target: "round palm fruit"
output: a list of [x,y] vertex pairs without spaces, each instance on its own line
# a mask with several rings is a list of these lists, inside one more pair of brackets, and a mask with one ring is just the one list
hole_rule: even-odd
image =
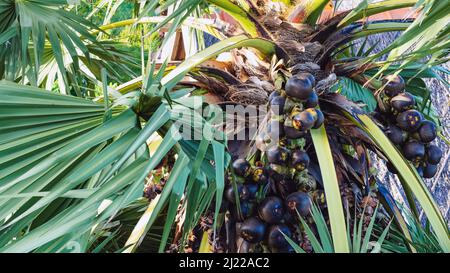
[[320,127],[324,122],[324,116],[321,110],[316,109],[317,117],[317,118],[312,128],[316,129]]
[[284,125],[280,122],[278,120],[272,119],[269,123],[267,128],[270,138],[274,140],[282,138],[285,134],[284,129]]
[[305,131],[311,129],[314,125],[316,121],[314,118],[314,116],[308,111],[302,111],[301,113],[295,114],[292,118],[292,123],[294,128],[298,130]]
[[289,245],[288,241],[285,239],[285,235],[290,238],[293,235],[287,225],[282,224],[278,224],[280,225],[272,225],[269,229],[267,239],[268,246],[269,246],[271,250],[283,249],[288,247]]
[[311,205],[311,200],[310,196],[306,193],[297,191],[299,192],[296,192],[292,193],[286,198],[285,203],[287,208],[290,212],[295,214],[296,215],[298,210],[299,214],[304,217],[308,215],[310,213]]
[[274,91],[269,95],[268,99],[269,103],[270,103],[272,99],[278,96],[282,96],[281,95],[279,91]]
[[253,172],[252,177],[252,181],[256,183],[266,183],[268,180],[267,174],[264,168],[264,167],[259,166],[261,167],[256,167]]
[[266,229],[266,226],[262,221],[255,217],[251,217],[251,218],[246,219],[242,224],[240,228],[241,233],[241,237],[248,242],[253,243],[257,243],[261,241],[264,237]]
[[406,139],[405,136],[404,131],[399,128],[399,127],[394,125],[390,125],[387,131],[387,135],[391,142],[397,145],[402,145]]
[[314,108],[318,105],[319,101],[318,94],[317,96],[316,92],[312,92],[310,96],[307,99],[304,104],[305,108]]
[[310,73],[304,72],[302,74],[306,75],[306,76],[310,81],[313,87],[317,84],[316,83],[315,77]]
[[274,196],[270,196],[270,197],[265,198],[261,204],[260,205],[258,210],[258,214],[261,219],[267,223],[272,224],[280,223],[283,218],[284,213],[283,202],[280,198]]
[[283,115],[284,113],[284,109],[286,101],[286,100],[284,97],[280,96],[275,96],[270,102],[270,106],[271,110],[274,115]]
[[384,88],[385,94],[390,97],[393,97],[397,95],[402,92],[405,88],[405,84],[404,80],[401,76],[395,75],[386,75],[382,80],[382,81]]
[[[239,200],[242,201],[248,200],[249,196],[249,192],[246,186],[241,184],[237,184],[237,188]],[[236,203],[236,199],[235,192],[233,186],[230,185],[226,190],[225,193],[226,199],[230,202],[234,204]]]
[[438,166],[433,164],[426,164],[426,165],[423,170],[423,175],[421,175],[425,178],[430,178],[434,177],[437,172]]
[[246,177],[250,174],[251,170],[251,166],[250,166],[249,162],[244,159],[241,158],[236,160],[232,163],[232,167],[235,174],[242,177]]
[[420,126],[423,120],[423,117],[421,113],[415,110],[408,110],[399,114],[396,119],[397,123],[398,126],[402,129],[409,132],[413,132],[417,130]]
[[423,166],[418,166],[417,168],[416,166],[417,173],[418,171],[419,176],[423,177],[424,171],[424,170]]
[[413,108],[415,104],[415,101],[414,96],[407,92],[403,93],[401,93],[392,98],[390,101],[391,106],[397,111],[400,112]]
[[437,129],[435,124],[431,121],[426,120],[424,121],[423,121],[418,130],[419,137],[422,142],[427,143],[428,143],[434,140],[437,136]]
[[259,185],[257,184],[251,183],[250,183],[246,184],[246,185],[249,195],[249,200],[254,200],[256,197],[259,189]]
[[434,145],[429,145],[426,150],[427,162],[430,164],[438,164],[440,161],[442,157],[442,151],[438,146]]
[[403,145],[403,153],[405,157],[405,158],[411,161],[416,161],[422,159],[425,155],[425,146],[421,143],[417,141],[410,141]]
[[286,94],[291,97],[301,100],[306,100],[310,96],[313,91],[313,84],[311,81],[310,74],[308,73],[301,73],[291,77],[286,83],[285,88]]
[[308,155],[305,151],[300,150],[296,150],[292,153],[292,157],[291,163],[292,161],[292,166],[298,171],[302,171],[306,169],[308,167],[310,160],[309,156]]
[[253,215],[254,207],[254,203],[252,202],[247,201],[244,201],[240,202],[240,211],[243,218],[244,219],[246,219],[252,216]]
[[280,164],[285,164],[287,161],[289,157],[289,151],[287,148],[280,146],[275,146],[267,150],[267,155],[268,161],[269,163]]
[[304,137],[306,135],[306,131],[300,131],[292,127],[288,126],[284,126],[284,131],[286,138],[291,139],[296,139]]

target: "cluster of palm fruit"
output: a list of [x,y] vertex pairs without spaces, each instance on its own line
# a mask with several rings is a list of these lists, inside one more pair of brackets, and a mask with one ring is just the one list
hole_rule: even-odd
[[289,78],[281,90],[272,92],[269,98],[268,120],[266,129],[261,131],[256,141],[257,152],[250,160],[238,159],[233,162],[228,187],[225,191],[225,199],[231,204],[228,208],[231,213],[239,214],[235,225],[238,237],[241,241],[240,250],[244,252],[251,251],[290,252],[294,251],[284,236],[289,237],[298,243],[304,245],[303,235],[299,229],[299,217],[307,217],[310,211],[312,200],[323,199],[323,191],[318,189],[316,179],[308,173],[310,158],[305,148],[307,134],[310,129],[320,127],[324,121],[324,116],[318,107],[318,96],[314,90],[315,79],[310,73],[300,73]]
[[[437,126],[431,121],[425,119],[421,112],[416,109],[416,101],[413,95],[405,91],[405,83],[403,77],[396,75],[389,75],[383,78],[383,84],[384,88],[378,98],[378,106],[381,111],[381,117],[387,125],[386,133],[389,138],[402,152],[405,158],[412,162],[421,176],[425,178],[432,178],[437,172],[437,165],[441,159],[442,155],[440,148],[430,143],[437,137]],[[388,169],[395,174],[397,172],[389,162]]]

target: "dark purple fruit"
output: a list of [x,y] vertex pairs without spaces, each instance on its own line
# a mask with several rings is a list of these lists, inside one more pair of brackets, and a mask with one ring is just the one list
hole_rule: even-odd
[[316,85],[315,77],[310,73],[304,72],[305,73],[301,73],[303,74],[309,79],[313,87]]
[[284,212],[283,201],[279,198],[274,196],[270,196],[270,197],[265,198],[259,207],[258,212],[260,218],[267,223],[272,224],[280,223],[283,218]]
[[310,77],[307,73],[301,73],[291,77],[286,83],[285,88],[286,94],[291,97],[302,100],[307,100],[313,91],[313,84]]
[[[246,186],[241,184],[238,184],[237,186],[238,196],[240,201],[243,201],[248,200],[249,196],[249,192]],[[226,190],[225,193],[226,199],[230,202],[234,204],[236,203],[236,198],[233,186],[230,185]]]
[[382,81],[384,88],[385,94],[389,96],[389,97],[393,97],[397,95],[402,92],[405,88],[405,83],[402,77],[397,75],[386,75],[382,80]]
[[423,121],[418,130],[419,137],[422,142],[427,143],[428,143],[434,140],[437,136],[437,130],[436,126],[433,122],[426,120],[424,121]]
[[318,105],[319,101],[318,95],[314,92],[313,91],[305,102],[304,104],[305,108],[314,108]]
[[415,110],[408,110],[403,112],[398,115],[396,121],[397,121],[397,125],[402,129],[409,132],[413,132],[417,130],[420,126],[423,120],[423,115],[419,112]]
[[280,146],[275,146],[267,150],[267,158],[269,163],[280,164],[285,164],[287,161],[289,157],[289,151],[287,148]]
[[442,157],[442,151],[438,146],[434,145],[429,145],[426,150],[427,162],[431,164],[438,164],[440,161]]
[[270,106],[271,110],[274,115],[283,115],[284,113],[284,109],[286,101],[286,100],[284,97],[280,96],[275,96],[270,102]]
[[262,167],[256,167],[253,172],[252,177],[252,181],[256,183],[265,183],[268,181],[268,177],[266,172],[264,168]]
[[425,146],[421,143],[417,141],[411,141],[404,144],[403,149],[403,153],[406,159],[407,159],[411,161],[416,161],[422,159],[425,155]]
[[244,159],[241,158],[236,160],[232,163],[232,167],[235,174],[242,177],[246,177],[250,174],[251,170],[251,167],[249,163]]
[[277,120],[272,119],[268,125],[268,129],[267,127],[268,133],[269,135],[272,140],[276,140],[282,138],[285,134],[284,129],[284,125],[280,122]]
[[324,123],[324,116],[321,110],[316,109],[316,111],[317,117],[315,122],[312,128],[316,129],[321,127],[320,126]]
[[259,185],[257,184],[250,183],[246,184],[246,185],[249,195],[249,200],[254,200],[256,197],[259,189]]
[[293,236],[290,230],[286,225],[282,224],[279,225],[274,225],[269,228],[267,239],[267,242],[271,250],[273,249],[277,250],[278,249],[283,249],[288,247],[289,245],[288,241],[285,238],[285,236],[289,237]]
[[270,103],[272,99],[276,97],[281,95],[279,91],[275,91],[271,93],[268,98],[269,103]]
[[292,158],[291,163],[292,161],[292,166],[298,171],[302,171],[308,167],[310,160],[309,156],[308,155],[305,151],[299,150],[295,150],[292,154]]
[[401,112],[414,108],[415,102],[414,96],[407,92],[405,92],[397,95],[391,99],[390,103],[391,105],[396,111]]
[[251,217],[253,215],[254,209],[255,206],[253,202],[246,201],[242,201],[241,203],[240,201],[240,206],[241,214],[244,219]]
[[417,173],[418,171],[419,176],[423,177],[424,171],[424,170],[423,166],[418,166],[417,168],[416,166]]
[[406,135],[403,130],[401,130],[398,126],[392,125],[391,124],[386,132],[386,133],[391,142],[397,145],[402,145],[406,139],[405,136]]
[[284,126],[284,131],[286,138],[291,139],[297,139],[305,136],[306,135],[306,131],[300,131],[292,127],[288,126]]
[[265,231],[266,231],[266,227],[264,223],[262,221],[255,217],[251,217],[251,218],[246,219],[242,224],[240,228],[241,233],[241,237],[245,240],[251,243],[257,243],[261,241],[264,237]]
[[293,127],[294,128],[301,131],[305,131],[311,129],[314,125],[316,121],[313,115],[308,111],[303,111],[297,114],[296,114],[292,117],[292,121]]
[[437,172],[438,166],[436,165],[431,164],[427,164],[423,170],[423,175],[421,175],[425,178],[430,178],[434,177]]
[[306,193],[302,192],[295,192],[293,193],[292,193],[286,198],[285,203],[288,211],[292,213],[297,214],[297,210],[300,215],[304,217],[308,215],[310,213],[311,205],[311,200],[310,196]]

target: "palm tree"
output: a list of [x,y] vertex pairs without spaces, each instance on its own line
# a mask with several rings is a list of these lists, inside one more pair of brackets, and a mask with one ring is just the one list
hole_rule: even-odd
[[[388,90],[397,89],[391,84],[402,80],[413,101],[407,108],[435,124],[440,124],[430,103],[430,91],[424,87],[423,78],[436,77],[436,68],[448,59],[449,3],[445,1],[387,0],[370,4],[365,0],[355,9],[334,14],[326,0],[270,1],[169,0],[165,1],[99,1],[98,5],[82,2],[79,6],[56,0],[23,1],[2,0],[0,6],[0,55],[0,184],[0,251],[5,252],[57,252],[211,251],[236,251],[236,242],[244,242],[235,233],[237,223],[245,219],[244,204],[239,197],[229,204],[228,191],[236,198],[245,174],[231,167],[237,158],[246,159],[252,172],[267,159],[267,152],[258,146],[254,136],[235,142],[208,117],[201,114],[208,104],[219,101],[221,108],[231,105],[267,105],[270,93],[286,99],[286,84],[290,79],[307,75],[306,83],[312,84],[312,75],[319,101],[314,113],[323,113],[325,122],[306,132],[296,144],[310,155],[311,165],[287,179],[302,183],[305,174],[318,185],[303,191],[319,205],[298,218],[300,236],[284,234],[292,248],[299,252],[307,250],[308,241],[316,252],[368,251],[369,240],[376,238],[382,245],[380,251],[414,252],[428,250],[450,252],[449,229],[422,178],[430,176],[429,162],[424,167],[391,137],[395,118],[408,111],[392,111]],[[175,65],[169,62],[156,63],[158,49],[165,47],[179,30],[191,27],[201,50],[203,31],[221,40]],[[408,201],[407,207],[401,207],[377,179],[372,167],[374,158],[386,161],[397,174]],[[364,40],[371,34],[402,30],[402,35],[379,53],[366,47]],[[371,21],[369,16],[411,6],[417,19]],[[210,17],[217,8],[227,13],[236,23],[233,27]],[[265,194],[282,196],[279,189],[265,191],[260,184],[257,202],[263,202]],[[407,139],[422,150],[425,140],[411,132]],[[431,228],[421,227],[418,204],[423,211]],[[113,21],[116,11],[126,12],[127,20]],[[252,252],[267,245],[245,243]],[[186,133],[200,134],[201,138],[192,140],[182,137]],[[125,36],[137,37],[135,42],[120,40]],[[205,130],[217,137],[205,138]],[[188,129],[180,132],[180,125],[189,125]],[[274,118],[267,114],[264,125]],[[312,239],[318,231],[321,241]],[[396,227],[388,227],[391,218]],[[304,103],[293,100],[298,107]],[[146,183],[145,198],[141,196]]]

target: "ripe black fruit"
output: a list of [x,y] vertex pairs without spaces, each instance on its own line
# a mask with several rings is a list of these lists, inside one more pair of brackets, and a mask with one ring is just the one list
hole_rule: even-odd
[[440,161],[442,157],[442,150],[438,147],[435,145],[429,145],[426,150],[427,162],[431,164],[438,164]]
[[297,139],[305,136],[306,135],[306,131],[301,131],[289,126],[284,126],[284,131],[286,138],[291,139]]
[[308,155],[305,151],[299,150],[295,150],[292,154],[292,165],[296,170],[301,171],[302,171],[308,167],[310,160],[309,156]]
[[311,73],[303,72],[305,73],[301,73],[303,74],[309,79],[313,87],[314,87],[316,83],[315,78]]
[[289,151],[287,148],[280,146],[275,146],[267,150],[267,156],[269,163],[279,164],[283,164],[287,162],[289,155]]
[[320,127],[323,123],[324,121],[324,116],[321,110],[316,109],[316,111],[317,117],[315,122],[312,128],[316,129]]
[[250,183],[246,184],[246,185],[249,195],[249,200],[254,200],[256,197],[259,189],[259,185],[257,184]]
[[427,164],[423,170],[423,175],[421,175],[425,178],[430,178],[434,177],[437,171],[438,167],[437,165],[431,164]]
[[423,120],[423,115],[419,112],[415,110],[408,110],[403,112],[398,115],[396,121],[397,121],[397,125],[402,129],[409,132],[413,132],[417,130],[420,126]]
[[[248,200],[249,196],[249,192],[246,186],[241,184],[238,184],[237,186],[238,196],[241,202],[242,201]],[[234,204],[236,203],[234,188],[230,185],[225,192],[226,199],[230,202]]]
[[242,224],[240,229],[241,231],[241,237],[245,240],[251,243],[257,243],[261,241],[264,237],[265,232],[266,228],[265,224],[262,221],[255,217],[253,217],[246,219]]
[[306,100],[310,96],[313,91],[313,84],[310,77],[307,73],[301,73],[292,77],[286,82],[285,89],[287,95],[294,98],[302,100]]
[[419,160],[423,158],[425,154],[425,146],[421,143],[417,141],[411,141],[404,144],[403,149],[403,153],[404,155],[408,160],[415,161]]
[[309,96],[304,104],[305,108],[314,108],[318,105],[319,101],[318,95],[314,92],[312,92],[310,96]]
[[392,142],[393,143],[397,145],[402,145],[406,139],[405,136],[404,132],[398,127],[394,125],[390,125],[386,133],[388,137]]
[[406,92],[397,95],[391,99],[390,103],[391,105],[396,111],[401,112],[413,108],[415,104],[415,100],[413,96],[410,93]]
[[423,177],[424,171],[424,170],[423,166],[418,166],[417,168],[416,166],[417,173],[418,171],[419,176]]
[[274,250],[288,248],[289,244],[285,238],[284,236],[285,234],[288,238],[289,237],[293,236],[290,230],[286,225],[282,224],[278,225],[274,225],[269,228],[268,237],[267,239],[269,247]]
[[284,129],[284,125],[280,122],[278,120],[272,119],[268,125],[268,133],[271,139],[275,140],[278,139],[282,138],[285,134]]
[[244,219],[248,218],[251,216],[252,216],[254,209],[255,206],[253,202],[246,201],[242,201],[241,203],[240,201],[240,208],[241,214],[243,218]]
[[269,103],[270,103],[272,99],[276,97],[281,95],[279,91],[275,91],[271,93],[268,98]]
[[297,210],[299,214],[304,217],[308,215],[310,211],[311,207],[311,200],[310,196],[306,193],[302,192],[294,192],[289,195],[286,199],[286,206],[288,210],[292,213],[297,214]]
[[232,165],[233,170],[236,175],[243,177],[245,177],[249,175],[251,170],[250,164],[244,159],[240,159],[242,158],[235,160]]
[[385,93],[387,96],[391,97],[395,96],[400,93],[405,89],[405,84],[404,80],[401,76],[395,75],[387,75],[387,76],[383,78],[382,82],[384,87]]
[[280,222],[283,218],[284,213],[283,202],[280,198],[274,196],[270,196],[263,200],[259,207],[258,212],[260,218],[267,223],[271,224],[275,224]]
[[418,130],[420,140],[425,143],[428,143],[434,140],[437,136],[437,130],[436,126],[433,122],[426,120],[424,121],[423,121]]
[[298,130],[305,131],[311,129],[314,125],[316,121],[314,118],[314,116],[308,111],[302,111],[301,113],[295,114],[292,118],[292,123],[294,128]]
[[283,115],[284,113],[284,109],[286,101],[286,100],[284,97],[280,96],[275,96],[270,102],[270,106],[271,110],[274,115]]

